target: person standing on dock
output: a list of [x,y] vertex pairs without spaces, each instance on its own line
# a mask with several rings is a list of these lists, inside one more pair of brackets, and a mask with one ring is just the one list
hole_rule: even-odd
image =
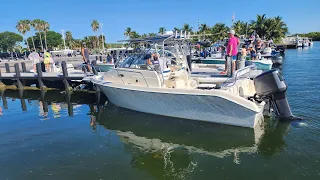
[[40,57],[38,53],[37,54],[36,50],[33,50],[32,53],[30,53],[28,57],[33,63],[33,68],[35,74],[36,72],[36,64],[39,63],[40,63]]
[[[237,50],[239,41],[234,35],[235,35],[235,31],[233,30],[228,31],[229,39],[227,46],[227,57],[232,59],[232,72],[236,71],[235,70],[235,63],[237,59],[238,49]],[[227,59],[225,62],[225,71],[224,71],[219,74],[227,74]]]
[[90,64],[89,54],[89,50],[86,48],[86,44],[87,43],[83,42],[81,52],[81,54],[85,63],[86,64],[87,64],[88,69],[91,73],[92,72]]
[[51,70],[50,66],[51,58],[52,58],[51,55],[48,50],[45,50],[44,57],[44,61],[46,72],[50,72]]

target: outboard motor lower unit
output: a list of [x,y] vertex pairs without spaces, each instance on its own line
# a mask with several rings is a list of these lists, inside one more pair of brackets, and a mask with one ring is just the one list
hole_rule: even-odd
[[276,114],[279,118],[290,119],[294,117],[292,114],[290,107],[287,100],[286,95],[287,86],[282,75],[280,74],[278,69],[274,69],[269,71],[268,71],[261,74],[254,79],[254,81],[256,92],[254,99],[258,101],[266,100],[270,100],[270,105],[272,105],[274,110]]

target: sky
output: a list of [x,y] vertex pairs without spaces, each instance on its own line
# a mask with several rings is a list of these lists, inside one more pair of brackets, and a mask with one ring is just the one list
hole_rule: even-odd
[[[17,32],[15,27],[17,22],[22,19],[41,19],[49,22],[51,30],[58,32],[70,30],[75,38],[83,38],[84,36],[95,35],[90,26],[92,20],[97,20],[103,24],[103,31],[106,37],[107,42],[116,42],[124,39],[124,30],[129,27],[141,34],[152,32],[158,33],[159,27],[164,27],[168,30],[172,30],[175,27],[182,27],[184,23],[188,23],[196,30],[198,26],[198,22],[207,24],[211,26],[221,21],[231,27],[233,12],[236,20],[248,21],[256,19],[256,14],[266,14],[268,17],[281,16],[288,26],[290,33],[303,33],[315,31],[320,31],[320,0],[236,0],[238,1],[231,0],[227,1],[219,0],[41,0],[0,0],[0,32],[7,31]],[[27,36],[31,36],[34,32],[28,32]]]

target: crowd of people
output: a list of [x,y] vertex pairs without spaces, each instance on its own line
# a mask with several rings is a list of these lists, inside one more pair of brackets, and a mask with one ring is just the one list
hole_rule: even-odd
[[41,63],[42,67],[42,71],[45,72],[54,72],[54,69],[55,63],[52,56],[49,51],[46,50],[42,58],[39,54],[39,53],[34,50],[29,54],[28,59],[32,61],[33,65],[33,71],[36,72],[36,67],[37,63]]

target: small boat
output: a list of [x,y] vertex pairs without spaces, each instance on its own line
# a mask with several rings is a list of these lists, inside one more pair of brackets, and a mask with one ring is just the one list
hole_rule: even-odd
[[[287,88],[282,76],[277,70],[272,70],[259,75],[253,80],[249,76],[252,67],[247,67],[238,70],[231,76],[221,75],[219,69],[217,73],[201,74],[196,77],[191,76],[190,69],[187,58],[184,54],[190,51],[183,46],[181,41],[177,40],[171,35],[163,35],[161,36],[151,37],[128,40],[129,46],[137,47],[141,44],[148,44],[144,47],[154,47],[157,59],[154,64],[150,64],[151,55],[145,50],[129,56],[121,63],[116,65],[116,68],[94,78],[90,79],[107,97],[112,103],[118,106],[136,111],[170,117],[224,124],[252,128],[261,125],[263,118],[264,109],[267,101],[271,100],[275,114],[279,117],[288,118],[293,117],[285,95],[285,92]],[[176,53],[176,56],[166,56],[166,53],[159,54],[157,49],[165,49],[170,43],[174,43],[173,47],[181,53]],[[274,96],[274,94],[281,94],[281,96]]]
[[309,46],[312,46],[313,44],[313,42],[311,38],[309,40]]
[[257,66],[255,67],[259,70],[270,70],[272,69],[272,65],[273,63],[271,59],[263,59],[259,60],[247,60],[252,62]]
[[94,65],[99,71],[100,72],[106,72],[113,69],[114,67],[114,63],[112,62],[103,62],[97,61],[96,65]]
[[297,39],[296,42],[296,46],[299,47],[303,47],[303,41],[299,39]]

